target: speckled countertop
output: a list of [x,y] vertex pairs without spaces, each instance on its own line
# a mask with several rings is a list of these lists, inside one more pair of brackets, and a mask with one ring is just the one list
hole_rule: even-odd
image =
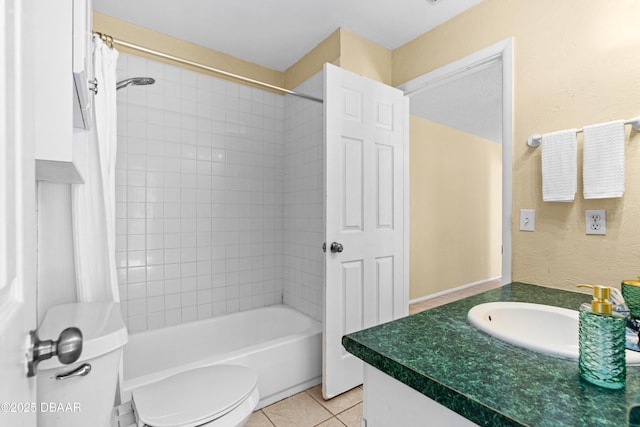
[[469,308],[481,303],[497,301],[516,301],[537,303],[577,309],[581,303],[591,300],[589,295],[520,283],[514,283],[438,307],[405,318],[344,336],[342,342],[348,351],[368,363],[476,423],[485,426],[627,426],[628,407],[639,402],[640,382],[640,367],[628,367],[626,388],[619,390],[609,390],[597,387],[581,379],[578,372],[578,362],[544,355],[510,345],[477,330],[466,319]]

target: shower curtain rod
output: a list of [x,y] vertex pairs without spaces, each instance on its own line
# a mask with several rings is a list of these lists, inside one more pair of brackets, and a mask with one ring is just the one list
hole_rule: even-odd
[[109,35],[94,31],[93,34],[101,38],[105,43],[111,47],[116,44],[132,49],[140,51],[151,55],[161,57],[173,61],[209,71],[218,74],[249,83],[268,88],[281,92],[306,99],[317,102],[323,103],[322,99],[303,93],[287,89],[274,85],[232,73],[202,64],[182,58],[150,49],[124,41],[116,39]]

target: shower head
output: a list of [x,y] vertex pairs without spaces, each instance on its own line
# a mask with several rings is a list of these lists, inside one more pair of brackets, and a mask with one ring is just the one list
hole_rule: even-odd
[[135,78],[131,78],[117,82],[116,87],[117,90],[124,88],[130,85],[150,85],[155,83],[155,79],[148,77],[133,77]]

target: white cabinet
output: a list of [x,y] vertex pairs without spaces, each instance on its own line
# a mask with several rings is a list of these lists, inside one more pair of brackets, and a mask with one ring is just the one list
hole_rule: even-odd
[[[36,77],[33,83],[35,101],[34,122],[34,129],[36,144],[36,179],[61,183],[83,183],[82,174],[77,162],[80,145],[86,143],[87,137],[74,128],[77,123],[82,128],[90,128],[84,124],[91,123],[90,117],[86,121],[82,113],[91,111],[90,99],[92,95],[88,89],[88,82],[92,77],[92,71],[88,65],[92,63],[90,47],[91,21],[91,5],[89,0],[48,0],[39,3],[34,19],[39,32],[34,36],[42,39],[37,42],[35,59]],[[74,112],[81,115],[79,119],[74,116]]]
[[460,427],[477,427],[474,423],[383,372],[366,363],[364,367],[363,425],[370,427],[402,426],[411,427],[437,426]]
[[92,127],[92,113],[93,95],[92,90],[97,90],[97,83],[94,79],[92,55],[92,45],[91,41],[92,33],[92,10],[90,0],[73,0],[73,40],[72,69],[74,81],[74,127],[78,128],[89,129]]

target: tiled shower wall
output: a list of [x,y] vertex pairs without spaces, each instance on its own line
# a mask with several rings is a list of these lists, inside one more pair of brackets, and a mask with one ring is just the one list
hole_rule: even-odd
[[[134,86],[118,91],[118,152],[116,185],[117,259],[123,314],[131,333],[282,302],[283,295],[283,259],[282,255],[284,175],[284,97],[279,95],[135,56],[121,54],[118,65],[118,79],[149,75],[157,80],[153,86]],[[315,289],[289,292],[293,305],[310,306],[309,299],[318,296]],[[310,202],[297,187],[291,190],[296,202]],[[301,223],[293,220],[301,233],[308,219],[317,227],[317,218],[306,217]],[[315,276],[318,267],[314,264],[309,269]],[[297,166],[285,169],[301,173]],[[311,161],[301,152],[301,161]],[[315,191],[311,197],[315,201],[318,195]],[[311,211],[300,208],[303,215]],[[297,272],[291,277],[300,278]]]
[[[324,185],[323,108],[322,104],[287,95],[284,108],[285,116],[284,127],[285,131],[284,164],[285,175],[284,186],[283,250],[284,282],[284,303],[322,322],[325,258],[321,246],[324,239]],[[323,97],[323,84],[322,73],[318,73],[301,85],[296,90],[321,98]]]

